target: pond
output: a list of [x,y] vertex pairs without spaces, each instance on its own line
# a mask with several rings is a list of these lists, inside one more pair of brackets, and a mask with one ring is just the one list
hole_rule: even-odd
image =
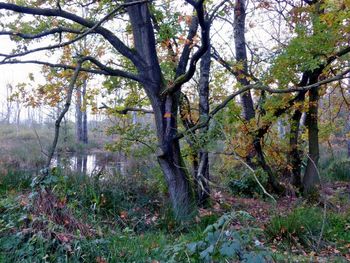
[[107,172],[111,174],[127,175],[127,169],[132,163],[128,162],[126,156],[122,154],[106,152],[98,152],[96,153],[74,153],[60,154],[55,157],[52,162],[52,167],[56,166],[64,168],[68,168],[75,172],[90,175],[96,174],[103,171]]

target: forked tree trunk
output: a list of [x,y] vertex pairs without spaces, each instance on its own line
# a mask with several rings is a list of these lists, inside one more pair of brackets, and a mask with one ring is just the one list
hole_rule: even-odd
[[[158,160],[166,180],[175,218],[181,221],[185,221],[193,217],[195,204],[194,201],[190,178],[182,157],[180,149],[179,140],[176,139],[177,133],[177,120],[178,102],[179,96],[174,95],[172,96],[168,96],[165,101],[161,103],[152,103],[154,112],[157,131],[158,142],[160,146],[157,154]],[[157,99],[158,102],[161,100]]]
[[[179,141],[177,137],[178,126],[177,121],[180,91],[176,91],[163,96],[162,92],[167,83],[165,83],[158,59],[153,26],[148,8],[148,4],[130,5],[127,9],[133,33],[134,47],[134,53],[130,55],[134,60],[141,82],[153,108],[156,127],[156,132],[158,140],[158,146],[157,157],[167,183],[175,218],[180,221],[191,218],[194,213],[195,204],[193,200],[193,194],[190,179],[181,155]],[[137,58],[133,58],[134,54]]]

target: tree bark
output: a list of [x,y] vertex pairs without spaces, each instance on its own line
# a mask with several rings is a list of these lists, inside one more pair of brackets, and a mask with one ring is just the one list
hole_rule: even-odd
[[[248,71],[246,47],[245,32],[246,4],[246,0],[236,0],[234,10],[234,39],[235,45],[236,61],[239,69],[237,73],[237,80],[242,86],[246,86],[250,84],[250,83],[246,76]],[[243,116],[246,121],[248,121],[255,117],[255,112],[252,97],[250,91],[248,91],[241,95],[241,100],[243,111]]]
[[88,143],[87,124],[87,115],[85,101],[86,88],[87,84],[87,80],[83,80],[83,84],[81,87],[77,87],[76,92],[76,138],[77,142],[86,144]]
[[86,101],[86,97],[87,81],[84,81],[82,89],[82,105],[83,109],[82,114],[82,130],[83,134],[82,139],[83,143],[86,144],[88,143],[88,123]]
[[302,160],[299,151],[298,147],[299,135],[300,119],[301,121],[302,114],[301,110],[297,109],[296,109],[292,116],[290,120],[290,140],[289,145],[290,148],[288,156],[288,163],[290,164],[291,182],[292,185],[299,189],[301,188],[301,168]]
[[317,88],[314,88],[309,91],[309,109],[307,115],[308,140],[309,148],[308,159],[306,168],[303,180],[304,193],[307,194],[312,191],[316,187],[320,180],[318,173],[319,150],[318,125],[318,103],[319,97]]
[[[211,62],[211,58],[210,49],[201,57],[200,69],[199,92],[199,122],[205,122],[209,117],[209,78]],[[209,172],[209,155],[204,144],[199,151],[199,164],[196,181],[198,182],[197,191],[198,204],[201,206],[205,206],[208,205],[210,195],[209,178],[210,173]],[[199,130],[200,137],[204,137],[208,131],[208,125]]]
[[76,115],[75,113],[76,121],[76,139],[78,143],[81,143],[83,140],[83,136],[82,117],[82,101],[81,97],[82,97],[81,91],[81,87],[77,87],[76,92]]
[[180,221],[188,220],[193,214],[194,203],[190,180],[181,155],[179,141],[176,137],[177,133],[177,118],[179,102],[179,92],[172,93],[165,96],[160,95],[165,86],[157,55],[154,33],[149,11],[147,3],[128,7],[127,11],[129,15],[133,33],[135,51],[143,59],[142,63],[137,63],[137,69],[142,79],[142,83],[153,108],[156,127],[156,131],[159,145],[157,154],[158,160],[166,180],[175,218]]
[[171,95],[173,96],[167,96],[165,102],[161,103],[159,108],[154,103],[152,103],[155,114],[155,119],[157,130],[157,136],[160,147],[157,154],[158,160],[164,174],[168,187],[169,193],[173,208],[175,218],[182,221],[190,219],[194,212],[194,206],[193,193],[191,187],[190,179],[183,160],[180,149],[179,140],[175,139],[177,134],[177,117],[176,119],[178,108],[178,96]]

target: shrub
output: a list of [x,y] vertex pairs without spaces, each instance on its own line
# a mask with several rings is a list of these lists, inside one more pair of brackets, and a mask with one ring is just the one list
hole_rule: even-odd
[[[248,197],[263,196],[263,191],[252,174],[251,171],[243,171],[242,173],[238,173],[234,172],[230,174],[231,178],[232,178],[229,184],[230,191],[235,195],[239,195]],[[255,172],[257,177],[261,184],[265,187],[267,186],[268,178],[268,177],[265,172],[260,169],[259,169]]]
[[340,159],[336,159],[332,161],[324,173],[329,179],[341,181],[350,181],[350,159],[346,158],[342,158]]
[[[199,240],[190,243],[183,241],[165,249],[163,253],[164,262],[213,262],[222,261],[230,259],[238,260],[241,262],[264,262],[270,259],[270,253],[262,245],[258,240],[261,233],[260,229],[251,226],[253,219],[250,215],[242,211],[237,211],[221,216],[214,224],[207,226]],[[238,222],[241,227],[237,229],[234,225]]]

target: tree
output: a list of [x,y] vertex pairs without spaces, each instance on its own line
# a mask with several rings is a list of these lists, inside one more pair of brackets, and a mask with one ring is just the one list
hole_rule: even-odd
[[[46,25],[45,20],[53,19],[60,27],[46,28],[38,33],[17,33],[12,31],[7,34],[24,39],[38,39],[56,34],[61,38],[64,33],[70,33],[74,35],[73,39],[63,43],[58,43],[38,50],[51,50],[71,44],[91,34],[97,34],[110,44],[114,50],[131,61],[136,71],[125,71],[121,69],[113,69],[106,63],[101,62],[92,57],[85,57],[84,61],[89,61],[94,67],[82,67],[81,71],[128,78],[138,82],[142,85],[149,99],[153,109],[159,146],[157,157],[167,182],[171,200],[176,218],[181,219],[186,218],[193,213],[193,203],[192,192],[188,175],[181,156],[179,142],[177,138],[177,119],[180,91],[183,84],[190,80],[194,73],[198,61],[208,48],[208,22],[205,18],[203,1],[196,1],[188,0],[187,2],[195,9],[201,29],[201,38],[202,44],[190,59],[191,42],[186,44],[183,53],[187,55],[181,57],[177,67],[180,71],[185,69],[184,73],[172,80],[165,80],[158,58],[154,26],[151,19],[150,4],[145,1],[128,1],[117,6],[108,6],[112,11],[97,22],[82,17],[62,9],[60,5],[56,8],[49,8],[31,3],[26,6],[7,3],[0,3],[0,9],[44,17],[39,21]],[[133,37],[133,48],[129,47],[121,41],[119,37],[110,30],[101,25],[122,9],[125,9],[128,15]],[[15,54],[3,56],[8,63],[18,63],[14,59],[23,55],[34,52],[32,50],[21,50]],[[59,65],[51,63],[36,61],[29,61],[41,64],[60,67],[64,69],[74,69],[75,65]],[[187,63],[189,66],[186,72]],[[97,11],[99,7],[97,3]]]

